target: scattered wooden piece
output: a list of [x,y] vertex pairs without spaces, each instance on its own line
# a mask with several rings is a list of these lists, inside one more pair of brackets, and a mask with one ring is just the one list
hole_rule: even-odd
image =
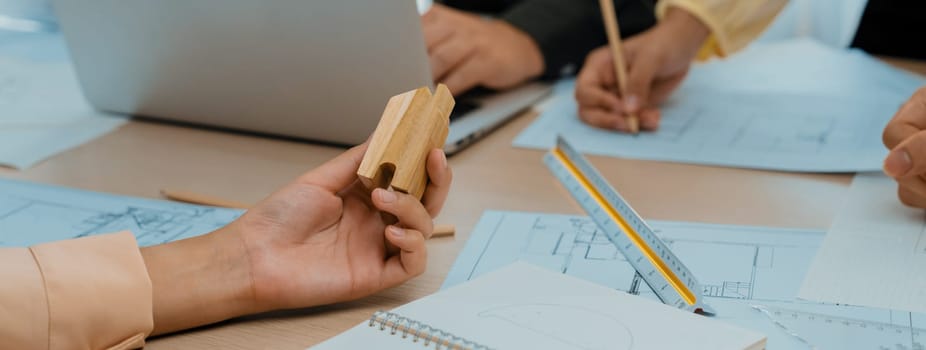
[[244,203],[225,199],[213,196],[206,195],[183,190],[171,189],[161,189],[161,194],[165,197],[171,200],[188,203],[220,207],[246,209],[251,205]]
[[448,224],[439,224],[434,226],[433,232],[431,238],[447,237],[451,237],[455,235],[455,226]]

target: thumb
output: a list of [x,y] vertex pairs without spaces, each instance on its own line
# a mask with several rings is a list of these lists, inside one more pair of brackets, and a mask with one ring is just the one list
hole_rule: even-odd
[[892,149],[918,131],[926,129],[926,88],[920,88],[897,112],[885,128],[883,135],[883,142],[888,148]]
[[926,131],[919,131],[904,140],[894,148],[891,151],[884,161],[884,170],[887,175],[896,178],[901,178],[913,175],[918,175],[926,173]]
[[369,139],[364,143],[354,147],[298,178],[296,182],[307,184],[320,186],[332,192],[338,192],[352,183],[357,179],[357,171],[363,158],[369,143]]
[[641,109],[649,104],[650,89],[651,89],[657,68],[657,64],[653,60],[644,58],[639,56],[629,64],[629,68],[627,86],[623,96],[624,100],[624,107],[628,113],[638,113]]

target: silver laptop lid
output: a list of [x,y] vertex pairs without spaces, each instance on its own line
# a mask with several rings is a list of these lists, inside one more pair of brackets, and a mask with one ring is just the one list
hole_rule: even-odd
[[95,106],[103,110],[338,143],[360,144],[373,131],[389,96],[432,83],[415,1],[345,0],[274,0],[252,1],[204,0],[55,0],[54,5],[86,96]]

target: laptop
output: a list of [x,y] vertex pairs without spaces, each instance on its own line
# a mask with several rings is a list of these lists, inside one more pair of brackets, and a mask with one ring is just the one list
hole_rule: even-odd
[[[275,0],[251,1],[205,0],[56,0],[52,1],[86,99],[98,109],[129,115],[338,144],[362,144],[375,128],[390,96],[423,86],[433,86],[416,0],[394,1],[366,0]],[[458,97],[445,150],[452,155],[549,94],[550,86],[534,83],[502,93],[475,92],[472,96]]]

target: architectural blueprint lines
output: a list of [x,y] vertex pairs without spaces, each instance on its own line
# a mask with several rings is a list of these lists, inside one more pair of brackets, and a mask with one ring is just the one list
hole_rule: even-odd
[[[892,350],[922,349],[921,329],[926,328],[926,315],[899,311],[809,302],[795,299],[806,272],[824,238],[823,231],[654,221],[650,225],[697,277],[707,298],[706,303],[716,310],[718,319],[762,332],[769,337],[768,349],[848,349],[853,344],[871,344],[864,349]],[[639,279],[631,266],[588,217],[532,213],[488,211],[484,214],[441,288],[446,288],[517,261],[526,262],[624,291],[639,289],[637,294],[656,299],[655,294]]]
[[225,225],[239,216],[242,212],[237,210],[191,205],[164,201],[113,195],[9,180],[0,180],[0,246],[25,246],[51,241],[127,230],[133,232],[141,246],[158,244],[207,233]]

